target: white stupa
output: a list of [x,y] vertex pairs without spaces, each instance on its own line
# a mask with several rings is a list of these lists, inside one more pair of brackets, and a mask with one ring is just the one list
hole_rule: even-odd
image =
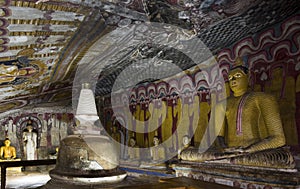
[[100,135],[100,132],[94,124],[99,118],[97,114],[95,99],[92,91],[87,83],[84,83],[80,95],[75,117],[80,122],[74,135],[70,135],[62,140],[60,144],[59,151],[55,168],[50,171],[51,180],[42,188],[47,189],[60,189],[63,183],[65,189],[72,188],[80,188],[85,185],[98,187],[97,186],[104,183],[114,183],[122,181],[127,176],[126,172],[119,169],[119,152],[115,142],[106,136]]

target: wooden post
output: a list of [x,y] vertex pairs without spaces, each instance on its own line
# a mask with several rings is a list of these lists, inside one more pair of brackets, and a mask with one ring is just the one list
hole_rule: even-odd
[[6,166],[1,166],[1,189],[5,189],[6,183]]

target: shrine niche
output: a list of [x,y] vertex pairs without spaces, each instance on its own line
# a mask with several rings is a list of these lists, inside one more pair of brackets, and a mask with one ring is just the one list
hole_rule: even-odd
[[32,160],[37,159],[37,149],[36,151],[37,145],[37,132],[35,131],[31,120],[28,120],[27,124],[26,125],[26,129],[23,130],[22,135],[24,146],[24,152],[26,160]]
[[[28,114],[21,112],[16,112],[8,117],[4,117],[0,118],[0,123],[3,125],[0,128],[0,135],[2,139],[9,138],[16,149],[17,157],[24,159],[27,159],[26,150],[26,146],[28,138],[32,138],[35,144],[34,148],[33,159],[47,159],[52,157],[60,143],[60,140],[64,138],[69,134],[73,132],[73,128],[75,123],[73,114],[69,113],[46,113],[42,112],[45,110],[49,111],[48,107],[47,109],[40,109],[36,111],[40,113],[34,113]],[[31,132],[28,131],[30,124],[32,128]],[[30,137],[34,135],[34,138]]]
[[19,119],[19,121],[17,124],[17,134],[19,141],[21,153],[23,158],[27,160],[31,160],[38,159],[38,149],[40,146],[41,137],[42,129],[42,124],[40,120],[36,117],[31,116],[27,116]]

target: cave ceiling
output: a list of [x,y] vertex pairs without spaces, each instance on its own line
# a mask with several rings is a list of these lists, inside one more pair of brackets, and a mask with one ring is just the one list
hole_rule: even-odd
[[[127,36],[132,24],[136,26],[146,23],[158,23],[170,26],[173,31],[175,27],[176,33],[182,33],[187,38],[198,37],[213,55],[221,49],[227,47],[246,36],[252,35],[266,28],[274,25],[299,12],[300,3],[296,0],[285,1],[281,0],[276,1],[260,0],[239,1],[235,0],[22,0],[18,1],[12,0],[0,0],[0,105],[0,113],[28,106],[36,106],[40,104],[50,105],[54,104],[71,105],[73,87],[83,81],[95,83],[95,94],[100,95],[106,95],[110,93],[116,77],[130,65],[134,65],[131,70],[126,71],[125,76],[129,79],[124,83],[131,85],[130,78],[136,77],[144,69],[143,60],[158,58],[162,62],[154,62],[151,72],[157,73],[168,76],[176,73],[176,69],[169,68],[164,62],[175,62],[180,69],[184,70],[193,66],[194,62],[182,53],[167,46],[150,44],[142,40],[134,42]],[[145,82],[150,82],[156,79],[150,74]],[[122,44],[125,44],[126,48],[122,49]]]

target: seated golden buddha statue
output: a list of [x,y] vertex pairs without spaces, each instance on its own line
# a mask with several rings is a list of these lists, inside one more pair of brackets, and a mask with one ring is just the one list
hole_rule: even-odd
[[10,147],[11,142],[8,138],[6,140],[5,138],[4,145],[5,146],[1,146],[0,151],[1,159],[9,160],[17,158],[16,157],[16,151],[15,147],[11,146]]
[[237,66],[230,71],[229,76],[229,85],[234,95],[227,99],[227,108],[222,107],[225,112],[225,119],[224,124],[217,138],[220,149],[209,150],[203,153],[199,153],[197,149],[182,151],[180,155],[182,160],[191,161],[196,161],[200,162],[205,161],[219,162],[242,165],[266,167],[279,168],[294,168],[295,166],[294,158],[287,147],[284,147],[286,143],[279,112],[279,108],[275,98],[272,95],[261,92],[250,92],[248,88],[248,71],[246,67],[241,66]]

